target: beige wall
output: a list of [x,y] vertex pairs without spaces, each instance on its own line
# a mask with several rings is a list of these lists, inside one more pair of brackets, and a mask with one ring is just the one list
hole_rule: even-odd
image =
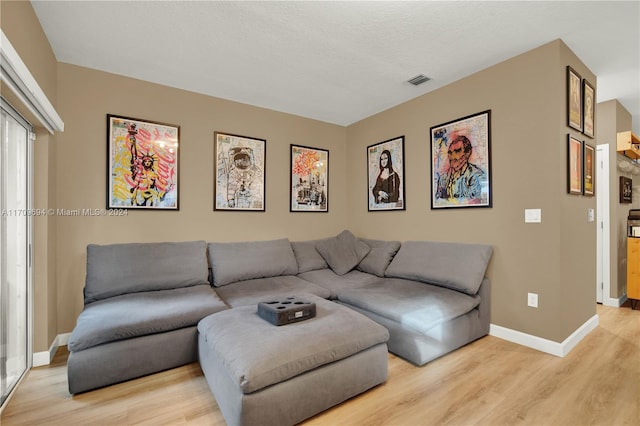
[[616,136],[618,132],[628,131],[632,129],[631,115],[616,99],[597,104],[597,126],[596,130],[599,143],[609,145],[609,174],[610,180],[609,184],[610,246],[610,298],[619,299],[626,295],[627,251],[626,225],[629,208],[640,209],[640,199],[635,191],[632,205],[619,203],[619,179],[621,175],[634,179],[636,186],[640,179],[630,173],[621,171],[618,166],[619,161],[630,161],[616,151]]
[[[44,193],[36,199],[61,209],[104,208],[106,200],[106,113],[111,113],[181,125],[180,212],[130,211],[127,217],[57,217],[40,230],[48,256],[41,276],[46,282],[46,300],[56,296],[56,311],[35,317],[43,331],[34,350],[45,350],[57,334],[71,331],[82,306],[87,243],[205,239],[209,241],[235,241],[288,237],[293,240],[329,236],[349,227],[359,236],[405,240],[424,239],[489,243],[496,249],[488,273],[493,283],[491,320],[494,324],[560,342],[595,314],[595,223],[587,223],[587,208],[595,208],[595,199],[566,194],[566,133],[586,139],[566,126],[565,68],[568,64],[596,85],[595,77],[563,43],[558,40],[346,128],[61,63],[49,74],[50,60],[42,65],[33,57],[34,72],[65,122],[65,132],[51,139],[47,151],[36,155],[40,162],[49,160],[36,179]],[[493,208],[430,211],[429,127],[487,109],[492,109],[492,156]],[[213,132],[218,130],[267,139],[266,212],[213,212]],[[366,146],[400,135],[405,135],[407,211],[367,213]],[[289,147],[291,143],[330,149],[330,213],[295,213],[288,212]],[[8,10],[15,25],[10,37],[27,63],[34,48],[51,51],[45,39],[17,29],[25,22],[40,31],[31,8],[2,1],[3,31]],[[542,224],[524,224],[524,208],[542,208]],[[526,307],[526,292],[539,293],[539,309]]]
[[[595,314],[595,266],[596,244],[595,223],[587,223],[587,209],[595,207],[595,198],[568,195],[566,191],[566,167],[567,133],[586,139],[566,126],[566,65],[570,65],[595,85],[595,77],[562,42],[556,41],[473,75],[443,88],[361,121],[348,127],[349,226],[356,234],[367,237],[406,240],[424,239],[486,243],[495,247],[488,275],[492,278],[492,300],[491,323],[559,342]],[[491,108],[493,208],[430,210],[430,127]],[[405,134],[406,194],[406,211],[367,213],[366,146]],[[542,208],[542,224],[524,224],[525,208]],[[529,308],[526,303],[528,292],[539,293],[539,309]]]
[[[263,240],[276,238],[307,239],[334,235],[347,227],[346,200],[346,131],[344,127],[259,108],[66,64],[59,64],[58,110],[65,122],[65,132],[58,137],[57,166],[57,203],[59,209],[100,209],[106,206],[107,177],[106,118],[107,113],[180,125],[180,211],[129,210],[127,217],[58,217],[58,237],[57,244],[59,333],[71,331],[82,306],[82,292],[85,277],[86,245],[90,243],[103,244],[123,242],[176,241],[200,239],[207,241]],[[213,211],[213,131],[220,131],[266,139],[266,212]],[[289,179],[290,143],[329,149],[329,213],[289,213]]]
[[[57,91],[57,62],[29,1],[11,1],[1,0],[0,5],[0,14],[1,28],[51,103],[56,107]],[[38,216],[33,219],[34,232],[33,265],[34,307],[34,352],[46,351],[58,333],[57,322],[57,302],[55,249],[56,221],[55,216]],[[35,128],[36,138],[34,145],[34,163],[35,173],[33,202],[35,208],[55,207],[55,162],[56,136],[48,133],[38,121],[6,86],[2,86],[1,93]]]

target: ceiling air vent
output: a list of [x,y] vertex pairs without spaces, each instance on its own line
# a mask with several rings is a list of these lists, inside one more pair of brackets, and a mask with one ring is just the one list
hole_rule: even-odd
[[422,74],[420,74],[406,81],[409,83],[415,86],[417,86],[430,80],[431,79]]

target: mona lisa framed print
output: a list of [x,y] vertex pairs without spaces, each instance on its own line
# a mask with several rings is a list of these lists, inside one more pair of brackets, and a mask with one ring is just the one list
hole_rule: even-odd
[[374,144],[367,147],[368,202],[368,211],[376,211],[405,210],[406,200],[405,201],[404,162],[404,136],[400,136],[395,138]]

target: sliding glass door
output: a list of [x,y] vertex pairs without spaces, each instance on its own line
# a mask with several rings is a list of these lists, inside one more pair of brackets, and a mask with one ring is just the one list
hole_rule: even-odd
[[30,366],[31,352],[29,332],[31,274],[30,267],[30,232],[31,214],[29,180],[31,126],[1,98],[0,137],[0,318],[0,404],[4,403],[7,397]]

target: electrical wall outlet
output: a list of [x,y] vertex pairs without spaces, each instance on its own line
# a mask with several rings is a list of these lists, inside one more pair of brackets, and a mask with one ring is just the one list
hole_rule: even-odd
[[537,308],[538,306],[538,294],[534,293],[528,293],[528,306],[531,307]]

